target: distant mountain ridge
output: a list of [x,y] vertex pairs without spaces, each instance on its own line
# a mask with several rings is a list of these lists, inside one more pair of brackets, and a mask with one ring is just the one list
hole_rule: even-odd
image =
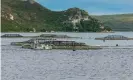
[[92,16],[95,18],[101,21],[104,25],[109,26],[112,30],[117,31],[133,31],[133,13],[131,14],[123,14],[109,15],[96,16]]
[[12,32],[10,31],[17,32],[28,32],[32,31],[36,32],[55,31],[68,31],[73,32],[71,31],[86,32],[90,31],[92,32],[96,32],[108,30],[112,30],[108,27],[104,26],[101,22],[96,19],[91,17],[85,10],[82,10],[78,8],[71,8],[67,10],[61,11],[52,11],[44,7],[35,1],[33,0],[2,0],[2,12],[1,16],[2,22],[2,32]]

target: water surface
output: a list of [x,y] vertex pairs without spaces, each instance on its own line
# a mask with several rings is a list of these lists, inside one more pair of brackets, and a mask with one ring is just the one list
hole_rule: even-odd
[[[69,50],[38,50],[24,49],[20,47],[10,45],[10,42],[16,42],[28,40],[28,38],[2,38],[2,44],[1,48],[2,52],[1,56],[2,58],[2,80],[133,80],[133,49],[127,48],[129,49],[112,49],[90,50],[79,50],[75,51]],[[109,34],[123,34],[124,36],[133,37],[133,33],[131,31],[130,35],[129,33],[64,33],[71,36],[84,37],[81,39],[75,39],[76,41],[83,42],[93,45],[113,45],[118,42],[122,45],[128,46],[133,44],[132,40],[130,41],[109,41],[105,42],[99,41],[94,40],[95,37],[103,37],[108,35]],[[27,36],[32,35],[32,36],[42,34],[40,33],[20,33]],[[65,34],[63,33],[56,33],[59,34]]]
[[[38,36],[42,34],[60,34],[67,35],[73,37],[81,37],[79,39],[75,38],[69,39],[64,39],[67,40],[73,40],[79,42],[83,42],[89,45],[93,45],[94,46],[98,45],[99,47],[99,45],[102,46],[116,46],[116,44],[119,44],[119,46],[131,47],[132,46],[133,48],[133,40],[108,40],[104,42],[105,41],[99,40],[95,40],[95,38],[100,37],[104,37],[110,35],[122,35],[126,37],[133,38],[133,32],[122,32],[108,33],[72,33],[68,32],[70,33],[65,32],[67,33],[60,32],[56,33],[18,33],[24,36]],[[4,38],[3,41],[8,40]],[[6,33],[2,33],[2,35],[4,34]],[[25,39],[20,38],[23,40]],[[25,40],[27,40],[26,38]]]

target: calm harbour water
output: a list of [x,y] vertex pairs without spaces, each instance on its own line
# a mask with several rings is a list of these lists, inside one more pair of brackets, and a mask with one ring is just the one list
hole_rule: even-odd
[[[91,50],[79,50],[75,51],[69,50],[37,50],[23,49],[20,47],[12,46],[11,47],[10,42],[16,42],[28,40],[28,38],[2,38],[2,42],[1,46],[2,54],[1,53],[2,61],[2,80],[133,80],[133,49],[129,48],[130,49],[111,49]],[[117,41],[106,41],[106,42],[94,40],[95,37],[103,37],[105,36],[114,34],[121,35],[129,37],[133,37],[133,32],[119,32],[115,33],[55,33],[58,34],[67,34],[68,36],[77,37],[82,37],[82,39],[71,39],[80,42],[84,42],[90,45],[107,45],[114,46],[116,43],[122,46],[128,47],[132,47],[133,43],[133,40],[127,41],[126,40],[122,41],[121,40]],[[33,36],[43,34],[41,33],[19,33],[26,36]]]
[[[65,33],[59,32],[61,33],[18,33],[24,36],[38,36],[42,34],[60,34],[67,35],[73,37],[80,37],[83,39],[78,38],[80,39],[73,39],[75,38],[71,39],[64,39],[67,40],[73,40],[79,42],[83,42],[89,45],[93,45],[93,46],[97,45],[106,46],[116,46],[116,44],[119,44],[121,46],[126,46],[127,47],[132,46],[133,48],[133,40],[109,40],[104,42],[101,40],[95,40],[95,38],[100,37],[104,37],[110,35],[122,35],[126,37],[133,38],[133,32],[122,32],[108,33]],[[19,39],[21,38],[16,39],[18,38],[14,39],[10,38],[10,40],[5,38],[2,40],[2,43],[7,44],[5,43],[9,44],[5,41],[9,41],[14,42],[27,40],[29,39],[22,39],[24,38]],[[5,34],[6,33],[2,33],[1,35]],[[11,34],[13,34],[12,32]]]

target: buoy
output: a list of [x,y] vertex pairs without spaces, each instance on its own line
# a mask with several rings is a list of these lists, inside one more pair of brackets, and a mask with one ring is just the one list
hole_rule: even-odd
[[77,51],[75,50],[73,49],[73,51]]

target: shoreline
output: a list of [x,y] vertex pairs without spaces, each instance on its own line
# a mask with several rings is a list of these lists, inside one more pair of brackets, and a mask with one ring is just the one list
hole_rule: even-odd
[[116,31],[104,32],[64,32],[60,31],[50,32],[14,32],[10,31],[12,32],[0,32],[3,33],[110,33],[123,32],[133,32],[133,31]]

